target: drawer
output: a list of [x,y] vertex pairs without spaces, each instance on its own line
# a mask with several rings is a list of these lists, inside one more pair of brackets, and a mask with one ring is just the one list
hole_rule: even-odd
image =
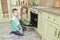
[[0,19],[2,19],[2,16],[0,14]]
[[52,21],[57,24],[58,22],[58,16],[57,15],[53,15],[54,17]]
[[50,13],[46,13],[46,19],[52,22],[57,24],[58,19],[57,21],[57,15],[52,14]]
[[60,16],[58,16],[58,25],[60,25]]

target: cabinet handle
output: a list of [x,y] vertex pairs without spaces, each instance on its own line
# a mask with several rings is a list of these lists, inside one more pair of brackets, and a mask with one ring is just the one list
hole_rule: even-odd
[[56,37],[57,34],[57,30],[56,28],[55,35]]
[[60,32],[59,30],[58,37],[59,39],[60,37]]
[[52,20],[55,21],[55,19]]
[[43,39],[45,40],[45,38]]
[[48,18],[49,20],[49,17]]

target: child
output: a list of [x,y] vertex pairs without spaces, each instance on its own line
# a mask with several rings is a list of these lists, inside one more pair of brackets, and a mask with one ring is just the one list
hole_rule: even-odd
[[11,20],[11,24],[12,32],[10,34],[12,33],[19,36],[23,36],[24,35],[23,30],[23,28],[21,26],[20,21],[19,23],[18,13],[17,9],[13,9],[12,12],[13,12],[13,16]]
[[27,6],[23,5],[20,10],[21,21],[20,19],[20,21],[22,26],[27,25],[27,20],[28,14],[27,15],[28,11],[28,10]]

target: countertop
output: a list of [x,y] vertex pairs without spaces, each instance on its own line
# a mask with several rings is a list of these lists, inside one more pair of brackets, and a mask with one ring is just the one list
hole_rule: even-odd
[[60,8],[51,8],[44,6],[30,6],[30,8],[32,8],[40,10],[47,12],[58,15],[60,16]]

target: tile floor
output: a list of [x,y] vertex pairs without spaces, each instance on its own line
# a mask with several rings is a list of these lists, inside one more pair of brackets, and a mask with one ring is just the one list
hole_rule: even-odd
[[24,36],[19,36],[12,34],[11,35],[9,34],[11,30],[10,25],[10,23],[8,22],[4,22],[0,23],[0,40],[41,40],[39,36],[37,35],[35,31],[30,28],[27,27],[27,31],[24,32]]

